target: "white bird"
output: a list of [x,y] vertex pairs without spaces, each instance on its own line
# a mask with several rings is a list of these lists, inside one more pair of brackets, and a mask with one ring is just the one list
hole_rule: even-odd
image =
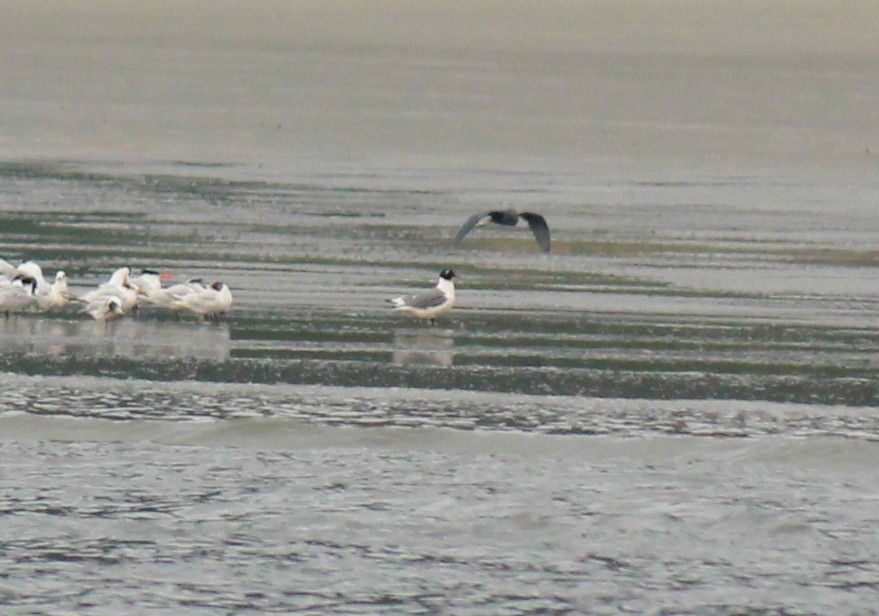
[[186,309],[186,306],[182,303],[182,299],[188,295],[204,289],[201,279],[191,279],[184,283],[179,283],[166,288],[160,288],[156,290],[148,291],[144,299],[158,307],[176,312]]
[[232,296],[231,291],[227,285],[220,281],[215,281],[208,286],[204,286],[193,282],[191,286],[192,292],[182,295],[179,300],[179,305],[209,320],[216,320],[220,314],[226,313],[230,309],[232,302]]
[[4,259],[0,258],[0,284],[7,284],[18,274],[16,267],[14,266]]
[[19,265],[16,270],[18,274],[34,280],[36,284],[35,291],[36,307],[40,310],[45,312],[66,307],[75,296],[68,291],[66,275],[63,270],[56,271],[54,282],[50,284],[45,280],[41,266],[30,259]]
[[7,321],[11,312],[19,312],[28,308],[35,302],[36,280],[19,274],[13,278],[9,284],[0,287],[0,312],[4,312]]
[[130,278],[129,282],[138,292],[137,304],[133,308],[132,313],[137,314],[139,304],[143,301],[149,301],[151,297],[159,294],[162,290],[162,285],[161,281],[164,276],[153,270],[143,269],[138,276]]
[[123,313],[131,309],[138,304],[139,295],[144,294],[130,283],[131,268],[126,266],[115,270],[108,281],[102,284],[97,288],[81,296],[79,300],[91,306],[94,301],[106,297],[116,297],[120,302]]
[[449,310],[454,306],[456,299],[455,286],[453,280],[455,273],[448,269],[441,272],[435,288],[425,292],[411,295],[404,295],[388,300],[394,309],[409,312],[419,318],[428,319],[432,325],[436,325],[436,318]]
[[109,321],[114,320],[124,315],[123,302],[119,297],[111,295],[101,295],[92,300],[82,312],[88,313],[93,319],[101,321]]
[[161,289],[161,275],[156,271],[147,269],[143,269],[138,276],[130,278],[129,281],[131,285],[146,292],[147,297],[150,292],[155,292]]
[[76,297],[69,292],[66,274],[62,269],[56,272],[54,283],[48,286],[48,290],[44,293],[37,293],[36,299],[40,310],[47,312],[64,308]]
[[37,285],[36,288],[38,293],[43,289],[48,289],[48,284],[43,275],[42,267],[31,259],[22,263],[16,268],[16,272],[28,278],[35,280]]

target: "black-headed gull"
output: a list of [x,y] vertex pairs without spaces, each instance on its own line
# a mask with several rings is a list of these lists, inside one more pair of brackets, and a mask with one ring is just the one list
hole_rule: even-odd
[[395,310],[406,311],[419,318],[428,319],[432,325],[436,325],[436,318],[452,308],[456,300],[455,286],[453,280],[455,273],[448,269],[441,272],[436,287],[426,292],[410,295],[405,295],[387,300]]
[[541,250],[546,253],[550,253],[550,230],[544,217],[538,214],[529,212],[518,212],[512,208],[505,210],[496,210],[474,214],[461,227],[454,240],[455,245],[461,242],[468,232],[475,227],[484,226],[492,223],[507,226],[516,226],[521,218],[527,222],[539,245]]

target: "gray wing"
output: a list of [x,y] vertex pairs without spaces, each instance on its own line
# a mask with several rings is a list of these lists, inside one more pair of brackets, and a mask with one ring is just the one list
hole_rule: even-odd
[[550,253],[550,231],[547,223],[544,217],[537,214],[527,212],[523,212],[519,215],[526,220],[538,243],[542,251],[546,253]]
[[453,245],[457,245],[478,222],[487,217],[490,216],[491,212],[482,212],[473,215],[467,219],[458,232],[453,242]]
[[445,294],[437,288],[425,292],[413,295],[403,297],[405,305],[418,309],[427,309],[437,307],[443,304],[446,300]]

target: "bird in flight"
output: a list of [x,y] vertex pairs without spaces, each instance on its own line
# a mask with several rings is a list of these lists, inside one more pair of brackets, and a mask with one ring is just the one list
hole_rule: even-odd
[[512,209],[483,212],[475,214],[468,219],[459,230],[454,240],[454,245],[459,244],[467,234],[475,227],[485,226],[492,223],[507,226],[516,226],[520,218],[525,220],[535,237],[541,250],[546,253],[550,253],[550,230],[544,217],[538,214],[529,212],[518,212]]

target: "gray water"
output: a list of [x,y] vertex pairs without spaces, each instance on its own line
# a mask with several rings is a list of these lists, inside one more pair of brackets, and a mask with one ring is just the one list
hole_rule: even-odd
[[[731,3],[615,3],[473,4],[263,2],[191,3],[175,12],[123,0],[110,6],[75,0],[60,8],[38,2],[0,6],[0,126],[0,258],[38,260],[50,276],[60,268],[82,292],[122,265],[227,282],[235,295],[233,310],[215,324],[150,308],[105,326],[75,311],[0,317],[0,614],[562,614],[869,614],[879,605],[879,401],[875,278],[879,254],[876,48],[874,3],[849,3],[843,11],[806,1],[796,10]],[[434,327],[386,309],[385,298],[431,285],[445,267],[459,273],[458,305]],[[553,227],[553,254],[542,255],[526,229],[478,228],[456,249],[450,239],[471,213],[499,207],[540,211]]]

